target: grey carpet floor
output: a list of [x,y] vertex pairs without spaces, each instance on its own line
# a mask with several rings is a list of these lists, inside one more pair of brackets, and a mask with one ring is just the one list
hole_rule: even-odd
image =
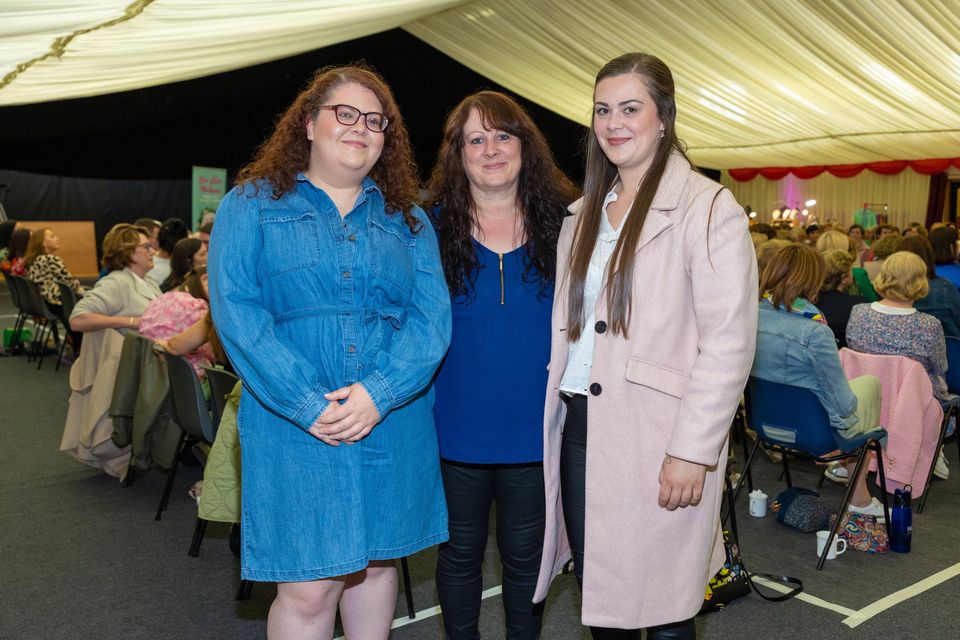
[[[197,512],[185,491],[201,476],[198,467],[181,467],[168,511],[159,523],[152,519],[166,476],[156,471],[141,476],[128,488],[58,452],[68,395],[67,369],[55,372],[49,359],[40,371],[22,357],[0,357],[0,431],[5,453],[0,468],[0,640],[116,639],[145,638],[195,640],[202,638],[264,638],[266,616],[275,591],[272,585],[257,584],[249,601],[235,601],[240,566],[228,548],[228,528],[211,523],[198,559],[186,556]],[[851,551],[816,572],[815,537],[790,530],[768,518],[749,518],[744,495],[737,504],[745,562],[755,571],[796,576],[804,580],[805,597],[776,605],[751,595],[720,612],[697,618],[701,638],[784,638],[836,640],[851,638],[958,638],[960,579],[960,471],[955,442],[948,447],[955,478],[935,482],[924,514],[916,514],[912,553],[875,556]],[[429,613],[437,604],[433,579],[435,549],[429,549],[409,559],[416,609],[427,614],[393,631],[392,639],[442,639],[441,617]],[[589,637],[579,625],[579,595],[571,576],[559,576],[549,596],[542,638],[553,640],[582,640]],[[485,640],[505,637],[499,595],[484,600],[480,627]],[[772,496],[784,487],[777,479],[779,468],[765,459],[757,461],[756,484]],[[499,586],[495,540],[491,539],[484,564],[485,589]],[[795,485],[814,487],[817,472],[811,465],[792,464]],[[843,620],[879,601],[881,611],[852,629]],[[0,291],[0,325],[13,326],[13,310],[8,294]],[[913,586],[916,593],[884,609],[883,599]],[[932,587],[922,582],[944,570],[953,576]],[[827,483],[823,495],[839,503],[841,488]],[[397,605],[397,620],[406,621],[402,591]]]

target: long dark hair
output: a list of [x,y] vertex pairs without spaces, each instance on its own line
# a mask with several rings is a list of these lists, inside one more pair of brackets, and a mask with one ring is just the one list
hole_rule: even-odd
[[308,119],[315,118],[334,90],[343,85],[353,83],[368,89],[376,95],[390,123],[384,133],[383,151],[369,174],[383,193],[388,213],[403,212],[405,222],[414,234],[419,228],[419,222],[410,210],[417,198],[418,178],[409,137],[398,106],[386,82],[371,68],[359,63],[348,66],[328,66],[316,72],[305,89],[299,94],[279,119],[272,134],[259,148],[253,160],[239,171],[237,185],[251,185],[255,193],[259,189],[258,180],[267,179],[272,186],[272,196],[277,199],[294,189],[297,172],[308,170],[311,142],[307,139],[306,124]]
[[[674,81],[670,69],[660,59],[645,53],[628,53],[611,60],[597,74],[595,86],[608,77],[635,74],[640,78],[657,108],[657,116],[663,128],[663,135],[659,140],[650,165],[642,179],[632,206],[622,228],[620,238],[609,260],[606,292],[608,313],[607,322],[613,332],[626,338],[632,304],[631,295],[635,252],[647,214],[656,193],[671,154],[676,152],[687,158],[675,130],[676,109]],[[587,272],[599,231],[604,199],[618,176],[617,167],[607,159],[596,137],[592,117],[586,140],[586,164],[583,202],[579,213],[571,256],[568,303],[568,340],[572,342],[579,340],[585,324],[583,297]]]
[[538,274],[541,294],[545,293],[556,274],[556,245],[566,206],[577,196],[576,187],[558,167],[544,136],[521,105],[505,94],[492,91],[481,91],[465,98],[449,113],[444,124],[443,137],[437,160],[427,186],[429,204],[438,208],[433,216],[439,239],[441,258],[449,290],[452,296],[466,295],[473,284],[479,268],[479,262],[472,240],[472,231],[478,226],[476,204],[473,199],[463,162],[464,126],[473,111],[477,110],[484,128],[504,131],[520,140],[521,167],[518,179],[517,204],[520,211],[526,258],[524,279],[532,278],[534,270]]
[[202,243],[199,239],[193,238],[185,238],[178,241],[171,252],[170,264],[171,272],[161,285],[161,290],[165,292],[175,289],[182,284],[187,276],[194,268],[193,262],[195,254],[201,249]]

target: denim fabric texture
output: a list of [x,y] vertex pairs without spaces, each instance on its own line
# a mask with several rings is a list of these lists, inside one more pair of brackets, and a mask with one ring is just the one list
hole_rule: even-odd
[[788,311],[774,308],[768,300],[760,300],[759,310],[757,348],[750,375],[764,380],[808,389],[816,395],[827,412],[831,425],[837,429],[847,429],[859,421],[855,413],[858,403],[840,363],[838,348],[832,332],[827,325]]
[[[402,557],[447,539],[447,521],[432,410],[431,379],[448,346],[450,337],[450,302],[432,226],[421,209],[413,208],[421,226],[418,234],[410,233],[401,213],[386,214],[383,196],[374,182],[367,177],[353,209],[343,219],[328,196],[300,174],[294,190],[274,200],[271,185],[264,183],[255,195],[252,186],[234,188],[221,202],[210,244],[209,270],[211,305],[215,327],[245,387],[238,416],[242,453],[242,577],[260,581],[304,581],[354,573],[371,561]],[[353,445],[328,446],[306,432],[326,407],[325,392],[358,382],[366,389],[383,419],[365,439]]]
[[942,323],[945,336],[960,337],[960,293],[951,281],[938,276],[929,280],[929,292],[926,297],[918,300],[914,303],[914,307],[919,311],[936,317]]

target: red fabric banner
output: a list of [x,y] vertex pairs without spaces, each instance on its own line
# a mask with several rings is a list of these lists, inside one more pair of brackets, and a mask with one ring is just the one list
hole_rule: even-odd
[[889,161],[855,164],[816,166],[753,168],[730,169],[729,174],[735,180],[742,182],[750,181],[759,175],[769,180],[779,180],[791,173],[801,179],[809,179],[819,176],[825,171],[839,178],[850,178],[860,174],[865,169],[883,175],[897,175],[908,167],[923,175],[933,175],[944,172],[952,166],[960,169],[960,158]]

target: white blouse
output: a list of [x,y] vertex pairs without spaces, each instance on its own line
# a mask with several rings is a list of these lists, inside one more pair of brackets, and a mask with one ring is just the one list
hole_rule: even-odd
[[595,334],[594,326],[596,322],[595,309],[598,296],[603,284],[608,262],[615,248],[629,213],[629,208],[619,227],[614,229],[608,219],[607,211],[608,205],[619,199],[614,186],[604,199],[598,236],[590,261],[584,286],[583,306],[589,313],[578,341],[570,344],[567,363],[560,384],[560,391],[569,395],[586,395],[591,373]]

